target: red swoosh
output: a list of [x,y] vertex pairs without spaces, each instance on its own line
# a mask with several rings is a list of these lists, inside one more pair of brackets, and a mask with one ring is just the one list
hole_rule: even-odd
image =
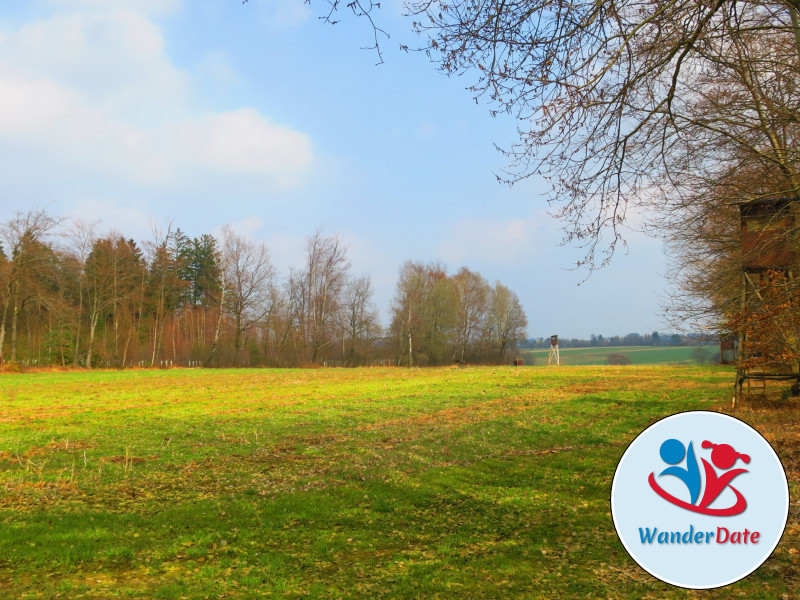
[[737,500],[735,504],[729,508],[719,509],[714,509],[692,505],[669,494],[658,485],[655,480],[654,473],[651,473],[648,479],[651,488],[660,496],[669,502],[680,507],[690,511],[702,514],[716,516],[731,516],[739,514],[745,510],[747,506],[747,502],[741,493],[733,486],[729,486],[732,491],[736,494]]

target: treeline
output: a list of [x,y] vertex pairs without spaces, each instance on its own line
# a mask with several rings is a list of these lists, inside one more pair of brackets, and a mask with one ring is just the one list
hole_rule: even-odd
[[503,362],[526,335],[527,321],[516,294],[498,282],[490,286],[482,276],[465,268],[450,276],[442,265],[408,262],[402,267],[390,313],[390,327],[382,328],[369,275],[354,276],[346,249],[336,237],[316,232],[307,238],[303,264],[279,280],[267,247],[224,228],[220,238],[207,234],[191,238],[173,227],[154,228],[152,239],[140,243],[114,232],[99,234],[96,226],[78,222],[70,224],[43,211],[29,211],[0,224],[0,363],[97,367],[164,366],[279,366],[440,365],[455,362]]
[[402,267],[392,308],[391,331],[400,351],[396,362],[407,365],[444,364],[450,362],[504,362],[508,356],[526,336],[527,318],[515,293],[500,283],[490,286],[482,276],[463,267],[455,275],[449,276],[441,263],[424,264],[407,261]]
[[[616,336],[591,335],[589,339],[571,338],[559,338],[559,346],[565,348],[608,347],[631,346],[663,346],[692,345],[698,342],[690,336],[682,336],[678,334],[661,334],[655,331],[651,334],[630,333],[624,336]],[[532,338],[519,345],[525,348],[533,349],[550,348],[550,337]]]

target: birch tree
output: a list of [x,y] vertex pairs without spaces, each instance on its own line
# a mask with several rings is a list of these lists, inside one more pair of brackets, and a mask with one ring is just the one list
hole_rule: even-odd
[[74,345],[72,362],[73,366],[77,366],[79,360],[83,318],[86,281],[86,262],[96,239],[96,222],[87,222],[79,220],[73,222],[66,235],[69,241],[68,252],[78,265],[77,274],[77,285],[78,305],[76,313],[76,322],[74,328]]
[[146,244],[149,255],[148,289],[150,293],[150,307],[152,311],[152,320],[150,366],[154,366],[162,348],[165,323],[170,312],[176,309],[187,287],[187,283],[179,277],[181,266],[174,240],[174,234],[171,221],[164,227],[154,225],[152,230],[153,239]]
[[464,363],[468,346],[477,342],[482,335],[486,324],[488,309],[488,301],[491,290],[490,286],[481,275],[466,268],[461,268],[453,277],[453,285],[458,317],[458,321],[456,329],[457,358]]
[[327,348],[335,342],[335,326],[338,320],[337,315],[342,306],[342,297],[348,278],[350,266],[345,247],[336,236],[325,237],[319,229],[306,239],[306,266],[300,275],[303,287],[306,329],[311,351],[310,362],[318,362]]
[[240,355],[247,332],[269,314],[272,306],[271,290],[274,286],[275,271],[271,263],[268,249],[265,244],[251,241],[226,227],[223,231],[223,254],[224,286],[228,288],[227,295],[224,306],[233,319],[234,337],[234,365],[238,364]]
[[[378,321],[378,313],[373,303],[373,293],[371,280],[368,274],[348,281],[343,295],[342,308],[342,329],[344,333],[342,337],[343,346],[342,351],[343,357],[348,365],[354,366],[370,352],[372,344],[380,334],[380,327]],[[349,341],[349,349],[345,349],[345,340]]]
[[409,368],[415,365],[415,357],[416,345],[419,341],[423,325],[423,309],[427,293],[426,289],[428,284],[428,268],[421,263],[408,261],[402,265],[400,272],[392,305],[393,320],[391,328],[397,337],[400,351],[400,363],[405,362]]

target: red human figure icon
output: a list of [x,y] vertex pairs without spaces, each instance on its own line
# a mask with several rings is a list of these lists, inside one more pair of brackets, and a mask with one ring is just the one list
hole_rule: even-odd
[[[705,459],[701,459],[704,467],[706,484],[704,494],[699,506],[704,508],[711,504],[736,476],[749,471],[745,469],[736,469],[722,473],[719,477],[714,469]],[[751,461],[748,455],[736,452],[729,444],[715,444],[706,440],[701,445],[703,449],[713,448],[711,455],[712,464],[720,469],[728,469],[734,465],[736,460],[740,459],[747,464]],[[731,490],[736,494],[737,502],[731,509],[736,511],[729,514],[738,514],[746,508],[746,501],[739,491],[731,485]]]

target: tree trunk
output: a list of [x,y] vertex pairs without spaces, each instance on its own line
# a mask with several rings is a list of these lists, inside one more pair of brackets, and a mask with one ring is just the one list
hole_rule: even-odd
[[177,326],[176,319],[177,314],[173,314],[173,320],[171,326],[171,336],[173,348],[173,361],[177,362],[176,336],[176,330]]
[[83,306],[83,296],[82,279],[79,279],[79,302],[75,340],[74,354],[72,362],[73,366],[77,366],[79,355],[79,346],[82,320]]
[[128,349],[130,344],[133,328],[133,324],[129,328],[125,343],[123,347],[123,351],[121,361],[120,368],[124,368],[126,364],[127,360]]
[[156,313],[156,317],[154,322],[153,333],[153,346],[150,366],[153,367],[155,362],[158,347],[159,343],[159,338],[160,324],[161,318],[159,309],[157,307]]
[[0,366],[4,361],[4,344],[6,332],[6,322],[10,301],[10,282],[7,288],[8,293],[7,294],[3,306],[2,317],[0,320]]
[[86,368],[91,368],[92,364],[92,359],[93,345],[95,336],[95,332],[99,313],[95,312],[94,314],[90,316],[90,327],[88,347],[87,351]]
[[239,356],[241,348],[241,338],[242,334],[241,323],[241,314],[237,314],[235,317],[235,329],[234,352],[234,360],[233,362],[234,366],[239,366]]
[[214,337],[209,355],[203,367],[207,367],[211,366],[213,359],[214,359],[220,336],[221,331],[222,319],[223,314],[221,308],[218,314]]
[[14,287],[11,331],[10,348],[10,358],[12,362],[16,362],[16,350],[17,328],[18,306],[18,284],[15,284]]
[[225,303],[225,295],[226,285],[224,263],[220,271],[221,277],[219,310],[216,324],[214,337],[209,355],[203,367],[209,367],[214,359],[220,336],[223,316],[223,310]]
[[119,366],[119,333],[118,328],[119,324],[118,315],[118,272],[117,257],[115,253],[114,260],[113,288],[112,297],[112,312],[114,336],[113,349],[113,355],[115,366]]

